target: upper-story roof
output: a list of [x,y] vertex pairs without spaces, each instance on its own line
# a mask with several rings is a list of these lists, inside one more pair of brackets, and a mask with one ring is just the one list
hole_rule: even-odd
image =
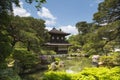
[[55,28],[54,28],[50,31],[48,32],[51,34],[60,34],[65,35],[69,35],[71,33],[66,33],[61,30],[62,29],[58,30]]

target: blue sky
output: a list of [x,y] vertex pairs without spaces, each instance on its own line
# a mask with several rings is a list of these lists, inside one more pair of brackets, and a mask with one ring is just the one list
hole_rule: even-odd
[[76,34],[77,32],[76,27],[75,29],[75,24],[78,22],[82,21],[93,22],[92,20],[93,16],[94,13],[97,12],[98,4],[104,0],[47,0],[47,3],[43,4],[42,3],[42,7],[39,12],[38,10],[37,12],[37,9],[33,6],[35,6],[35,3],[33,3],[30,5],[24,2],[26,0],[20,0],[20,4],[21,6],[20,8],[15,6],[14,7],[14,14],[17,15],[21,16],[22,17],[32,16],[32,17],[40,19],[44,19],[46,21],[45,25],[46,23],[46,28],[49,30],[53,28],[54,27],[59,28],[57,29],[61,28],[63,31],[68,32],[72,34]]

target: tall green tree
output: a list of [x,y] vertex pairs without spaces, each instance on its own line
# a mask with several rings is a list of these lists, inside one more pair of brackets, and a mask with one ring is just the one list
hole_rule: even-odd
[[17,42],[20,42],[25,44],[28,51],[29,51],[34,48],[35,49],[36,49],[42,45],[43,43],[47,41],[49,35],[48,34],[46,29],[45,28],[45,21],[44,21],[40,19],[36,19],[32,17],[23,17],[15,16],[17,17],[13,17],[13,19],[12,19],[10,27],[7,28],[7,30],[12,39],[11,42],[12,47],[14,47]]
[[99,23],[101,24],[105,23],[109,23],[117,20],[120,20],[120,13],[119,15],[120,11],[120,0],[104,0],[104,2],[100,3],[98,9],[98,13],[97,11],[94,15],[93,21],[94,20]]
[[[13,2],[16,6],[19,6],[19,0],[0,0],[0,65],[1,67],[2,63],[4,63],[6,58],[9,56],[12,51],[13,47],[11,47],[15,44],[13,42],[11,46],[11,41],[13,40],[9,34],[12,34],[8,32],[8,30],[11,26],[11,21],[13,18],[13,5],[12,7]],[[37,4],[36,3],[36,8],[40,8],[40,7],[42,3],[46,2],[46,0],[24,0],[28,3],[36,2]]]
[[88,29],[89,27],[87,22],[83,21],[84,22],[79,22],[76,24],[76,28],[77,28],[79,33],[82,34],[84,34],[88,32]]
[[[120,41],[119,36],[120,38],[119,32],[120,34],[120,25],[119,27],[120,23],[120,13],[119,15],[120,11],[120,0],[104,0],[104,2],[100,3],[98,8],[98,12],[94,14],[94,18],[93,18],[98,24],[102,24],[107,23],[105,24],[107,25],[103,26],[97,30],[97,32],[98,36],[102,39],[100,40],[104,39],[105,42],[103,46],[102,46],[103,48],[109,44],[110,47],[110,43],[116,42],[117,44],[115,45],[119,45]],[[115,49],[115,46],[114,47]]]

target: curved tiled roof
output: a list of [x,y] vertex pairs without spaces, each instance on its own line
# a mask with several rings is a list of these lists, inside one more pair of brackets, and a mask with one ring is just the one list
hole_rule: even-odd
[[54,28],[50,31],[49,32],[49,33],[54,34],[58,34],[69,35],[71,33],[66,33],[61,30],[56,30],[58,29]]

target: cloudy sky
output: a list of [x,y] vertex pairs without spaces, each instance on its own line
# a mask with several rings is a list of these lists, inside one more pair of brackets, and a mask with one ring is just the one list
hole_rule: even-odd
[[38,12],[36,8],[35,9],[35,4],[37,3],[33,2],[31,5],[24,2],[26,0],[20,0],[20,6],[22,7],[17,7],[14,5],[13,4],[14,8],[14,15],[18,15],[22,17],[26,17],[31,16],[35,18],[41,19],[45,20],[46,27],[49,31],[50,30],[54,27],[58,28],[56,29],[60,29],[60,28],[64,31],[72,34],[76,34],[77,32],[76,27],[75,29],[75,24],[78,22],[83,21],[92,22],[93,15],[96,11],[97,13],[98,4],[104,0],[47,0],[47,3],[41,5],[43,6],[41,8]]

